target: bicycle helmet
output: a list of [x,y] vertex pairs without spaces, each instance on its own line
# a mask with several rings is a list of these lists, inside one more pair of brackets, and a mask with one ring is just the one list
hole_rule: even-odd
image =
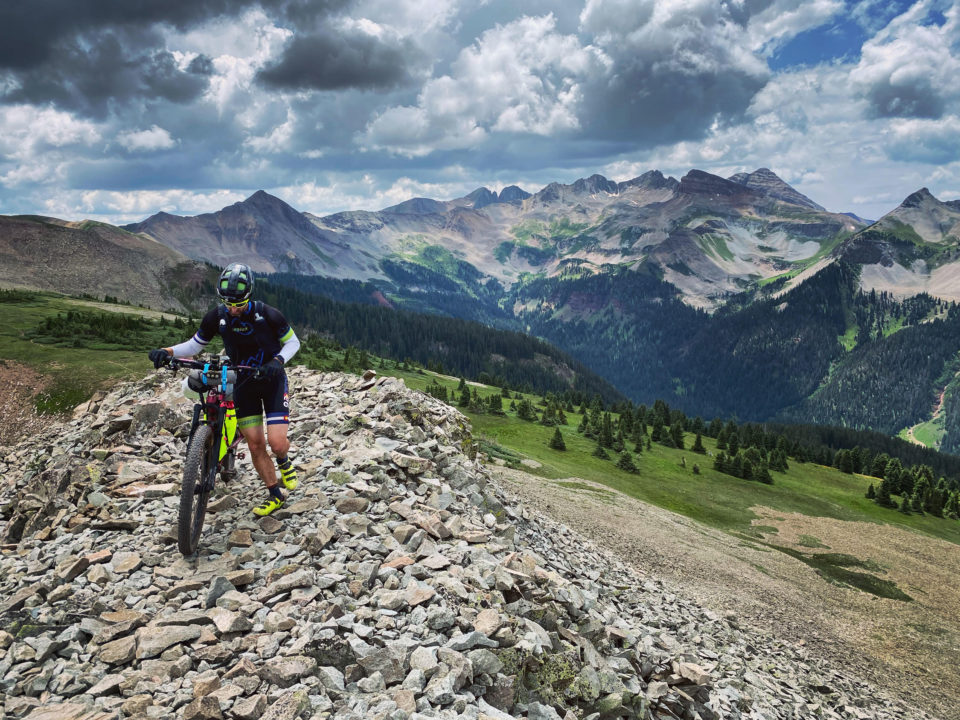
[[231,303],[239,303],[249,300],[254,286],[254,276],[249,266],[239,263],[233,263],[225,268],[221,274],[217,286],[217,294],[223,301]]

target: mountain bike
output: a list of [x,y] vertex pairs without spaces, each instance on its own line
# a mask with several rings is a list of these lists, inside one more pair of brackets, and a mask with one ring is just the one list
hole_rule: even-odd
[[215,357],[208,361],[201,361],[171,358],[168,364],[172,369],[188,368],[187,387],[199,395],[199,401],[195,405],[185,455],[178,519],[178,548],[185,557],[196,553],[209,498],[213,490],[218,471],[222,481],[229,481],[236,476],[235,461],[245,455],[236,452],[242,436],[237,430],[237,421],[233,398],[239,374],[248,376],[239,384],[259,375],[260,368],[241,365],[230,365],[228,361]]

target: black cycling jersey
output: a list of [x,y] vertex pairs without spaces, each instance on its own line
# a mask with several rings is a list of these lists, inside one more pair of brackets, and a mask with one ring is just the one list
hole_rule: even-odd
[[218,334],[222,337],[227,354],[232,364],[247,365],[257,367],[268,362],[278,354],[283,344],[294,336],[294,332],[280,311],[260,301],[251,301],[239,316],[231,317],[226,307],[221,305],[209,311],[202,319],[200,328],[194,337],[195,341],[205,346]]

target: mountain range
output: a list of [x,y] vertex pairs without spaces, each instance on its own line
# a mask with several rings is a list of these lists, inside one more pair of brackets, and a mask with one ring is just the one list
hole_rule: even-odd
[[[941,428],[960,424],[941,415],[951,399],[960,335],[955,343],[953,303],[960,298],[960,201],[942,202],[923,188],[872,224],[850,213],[828,211],[765,168],[724,178],[694,169],[678,180],[653,170],[621,183],[596,175],[568,184],[552,183],[532,194],[514,185],[497,192],[484,188],[450,201],[415,198],[377,212],[353,211],[320,217],[300,211],[263,191],[220,211],[188,218],[161,213],[111,233],[172,251],[171,258],[220,265],[242,260],[277,282],[331,296],[464,318],[540,336],[602,375],[638,403],[661,397],[692,412],[753,420],[786,419],[847,425],[890,433],[930,418],[939,407]],[[907,357],[907,349],[931,345],[926,359]],[[878,404],[877,399],[895,387],[897,396]]]

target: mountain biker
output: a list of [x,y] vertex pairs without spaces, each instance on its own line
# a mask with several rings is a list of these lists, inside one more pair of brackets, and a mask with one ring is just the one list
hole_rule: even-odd
[[[217,334],[221,335],[230,363],[261,368],[261,377],[236,385],[235,403],[238,426],[249,448],[253,464],[270,495],[266,501],[252,510],[256,515],[265,516],[282,506],[286,498],[280,490],[276,472],[267,450],[267,443],[276,457],[282,485],[286,490],[294,490],[298,484],[297,473],[288,457],[289,393],[284,367],[299,349],[301,343],[283,315],[276,309],[260,301],[250,301],[254,285],[254,274],[246,264],[233,263],[222,271],[217,286],[217,293],[222,303],[204,315],[199,329],[191,339],[172,347],[155,349],[148,354],[156,369],[168,363],[172,357],[189,357],[201,352]],[[266,411],[266,438],[262,426],[262,414]]]

